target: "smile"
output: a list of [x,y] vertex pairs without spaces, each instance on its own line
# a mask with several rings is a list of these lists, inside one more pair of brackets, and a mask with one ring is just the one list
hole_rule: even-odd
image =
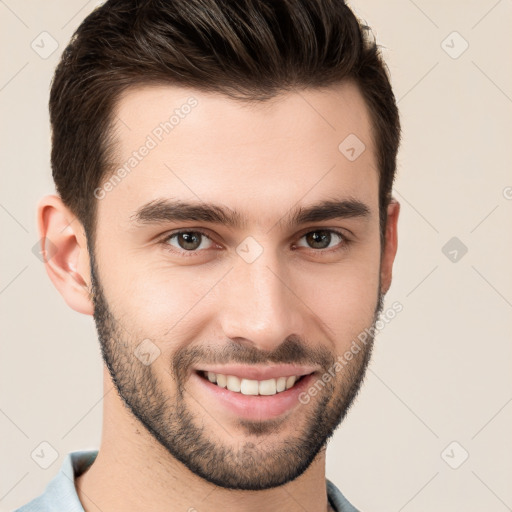
[[225,388],[233,392],[240,393],[244,395],[274,395],[292,388],[295,384],[301,380],[304,376],[285,376],[263,380],[257,380],[241,378],[231,375],[226,375],[209,371],[199,371],[199,375],[220,387]]

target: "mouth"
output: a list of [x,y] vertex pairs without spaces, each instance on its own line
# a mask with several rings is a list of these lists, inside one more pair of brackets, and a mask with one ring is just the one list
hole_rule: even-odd
[[[247,379],[232,375],[220,374],[214,372],[202,370],[196,370],[192,372],[191,385],[198,392],[196,396],[200,397],[204,400],[205,408],[211,410],[214,417],[227,412],[228,416],[249,420],[262,421],[277,418],[286,414],[291,415],[302,403],[299,398],[313,383],[317,372],[300,375],[284,375],[263,380]],[[301,410],[308,410],[306,407]]]
[[260,380],[243,378],[233,375],[228,375],[209,371],[197,370],[196,373],[203,379],[221,388],[224,388],[232,392],[252,396],[258,395],[263,396],[269,396],[284,392],[296,386],[299,382],[310,374],[302,375],[280,376],[281,377]]

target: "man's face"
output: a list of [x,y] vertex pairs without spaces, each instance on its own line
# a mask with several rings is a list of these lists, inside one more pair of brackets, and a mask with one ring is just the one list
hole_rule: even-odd
[[[116,180],[98,190],[98,213],[92,266],[96,323],[106,365],[124,403],[162,446],[162,453],[171,454],[199,476],[221,487],[258,490],[282,485],[304,472],[340,423],[359,388],[371,351],[372,339],[332,379],[321,379],[363,330],[373,326],[381,305],[380,272],[381,254],[378,211],[378,175],[368,113],[357,87],[346,84],[321,92],[317,90],[284,95],[264,104],[242,104],[222,96],[173,87],[148,87],[130,91],[121,100],[116,111],[117,169],[127,164]],[[290,389],[270,395],[247,395],[221,387],[205,378],[202,371],[214,368],[229,376],[238,369],[221,370],[224,365],[246,366],[256,370],[271,367],[284,376],[307,374]],[[211,205],[237,215],[238,225],[206,215],[195,219],[171,217],[170,213],[191,213],[185,208],[167,209],[163,201]],[[336,214],[311,216],[296,223],[294,213],[326,201],[343,203]],[[298,391],[305,392],[317,383],[317,391],[306,404],[298,399]]]

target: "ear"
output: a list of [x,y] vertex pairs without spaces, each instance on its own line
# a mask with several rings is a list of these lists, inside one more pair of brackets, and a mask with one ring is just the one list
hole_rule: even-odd
[[92,316],[94,309],[92,299],[88,248],[84,228],[77,218],[64,204],[59,196],[49,195],[41,199],[37,208],[37,220],[41,246],[41,253],[44,259],[46,270],[51,280],[68,305],[77,312]]
[[392,278],[392,269],[397,249],[398,240],[397,239],[397,226],[400,208],[400,205],[396,199],[392,198],[387,209],[387,220],[386,224],[384,245],[381,257],[381,293],[385,294],[390,289]]

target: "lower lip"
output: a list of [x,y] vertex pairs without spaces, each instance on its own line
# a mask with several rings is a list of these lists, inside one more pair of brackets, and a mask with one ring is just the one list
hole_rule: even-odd
[[224,408],[238,416],[250,420],[264,420],[278,417],[300,404],[299,395],[309,387],[314,377],[314,373],[308,375],[302,378],[290,389],[271,395],[246,395],[220,387],[195,372],[191,375],[207,394],[207,397],[211,397]]

